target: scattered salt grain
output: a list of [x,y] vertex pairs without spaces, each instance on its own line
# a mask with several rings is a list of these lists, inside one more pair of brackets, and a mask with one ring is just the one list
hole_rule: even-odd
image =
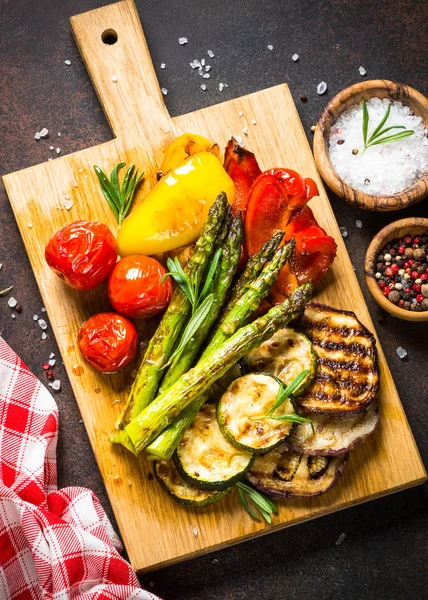
[[[414,131],[413,135],[405,139],[387,144],[381,144],[370,147],[363,153],[362,118],[362,104],[355,105],[347,110],[339,117],[331,131],[329,143],[329,153],[332,164],[338,175],[349,185],[358,190],[371,194],[387,195],[397,193],[412,185],[428,169],[428,144],[427,133],[421,118],[411,113],[410,108],[397,101],[391,103],[389,99],[372,98],[366,102],[369,118],[368,135],[369,137],[382,119],[389,105],[391,110],[384,127],[402,126]],[[337,144],[338,139],[344,139],[344,144]],[[360,151],[356,154],[352,153],[353,148]]]
[[33,315],[33,319],[34,321],[38,321],[39,318],[38,315],[34,314],[36,315]]
[[40,137],[44,138],[48,137],[49,133],[49,130],[47,128],[43,128],[39,133],[40,133]]
[[196,538],[198,536],[199,532],[198,528],[196,527],[194,528],[193,529],[193,534]]
[[292,55],[292,59],[294,62],[298,61],[299,57],[300,56],[296,53]]
[[209,65],[207,65],[204,67],[206,72],[209,72],[211,70],[211,66]]
[[162,94],[166,96],[168,94],[168,90],[166,88],[162,87],[161,90]]
[[47,334],[44,332],[43,331],[41,338],[42,340],[46,340],[47,338]]
[[72,200],[68,196],[64,197],[62,202],[65,209],[70,211],[74,204]]
[[160,67],[162,70],[166,68],[166,64],[165,63],[161,63]]
[[178,39],[180,45],[184,45],[188,43],[188,39],[185,37],[180,37],[179,40]]
[[355,222],[357,228],[361,229],[363,225],[361,220],[356,220],[356,224]]
[[207,50],[207,53],[210,58],[214,58],[215,55],[213,51],[211,50]]
[[406,350],[403,347],[399,346],[398,348],[397,346],[396,352],[400,359],[403,360],[406,358],[407,358],[408,354]]
[[206,63],[205,58],[202,58],[201,61],[201,66],[204,67]]
[[325,81],[322,81],[318,84],[317,89],[317,94],[320,95],[324,94],[327,90],[327,85]]
[[51,161],[52,159],[52,157],[50,157],[49,156],[48,161]]
[[71,61],[67,59],[67,60],[64,61],[64,63],[68,66],[70,66],[71,65]]
[[52,388],[55,391],[59,391],[61,386],[61,384],[60,380],[54,380],[53,382],[49,384]]
[[216,564],[215,565],[219,563],[219,560],[216,558],[215,557],[212,561],[212,564]]
[[52,152],[54,149],[55,149],[53,145],[50,145],[49,148]]
[[244,135],[248,135],[248,128],[246,127],[244,127],[242,131]]
[[40,140],[40,136],[41,137],[39,132],[36,132],[34,136],[34,138],[38,141]]
[[49,360],[49,365],[51,366],[55,366],[56,362],[57,361],[53,358]]
[[32,228],[33,227],[33,223],[32,222],[28,222],[27,224],[28,228]]
[[46,308],[44,307],[42,307],[41,310],[41,312],[46,312]]
[[53,352],[52,351],[49,357],[49,359],[51,359],[55,357],[55,353]]
[[254,119],[251,121],[253,125],[256,125],[257,123],[258,122]]
[[203,76],[203,78],[207,79],[210,78],[210,74],[208,73],[204,73]]
[[225,84],[223,83],[219,83],[219,84],[218,88],[221,93],[224,90],[225,86]]
[[117,82],[118,80],[118,79],[117,75],[112,75],[112,80],[113,82]]
[[335,545],[340,546],[342,544],[346,537],[346,535],[345,533],[341,533],[338,539],[336,540]]
[[38,319],[38,323],[40,327],[42,330],[46,330],[47,328],[47,324],[45,320],[43,319]]
[[362,66],[359,67],[359,72],[361,76],[365,76],[367,73],[366,69]]
[[201,84],[201,86],[200,86],[203,91],[206,91],[207,89],[207,88],[206,84]]
[[310,130],[312,131],[310,132],[315,132],[316,128],[316,127],[314,124],[313,126],[311,126]]
[[236,135],[235,138],[238,144],[242,146],[245,146],[244,141],[242,137],[238,135]]
[[58,146],[56,149],[56,154],[58,154],[62,151],[61,150]]
[[60,132],[57,133],[58,137],[61,137],[62,133]]
[[272,51],[273,49],[273,45],[270,44],[267,46],[268,50]]
[[16,314],[12,313],[11,315],[12,319],[16,319]]
[[17,300],[13,297],[10,297],[8,301],[8,306],[11,308],[15,308],[17,304]]
[[343,238],[346,238],[348,236],[348,232],[346,227],[341,227],[339,228],[341,233],[341,234]]
[[241,117],[245,114],[241,111],[239,111],[238,116]]

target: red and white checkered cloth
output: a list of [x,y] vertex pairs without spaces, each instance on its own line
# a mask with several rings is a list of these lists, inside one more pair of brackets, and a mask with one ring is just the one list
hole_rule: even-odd
[[56,473],[56,455],[58,416],[57,406],[49,392],[26,367],[0,336],[0,600],[95,600],[157,600],[155,595],[141,589],[132,568],[118,553],[122,546],[97,497],[88,489],[75,487],[57,490]]

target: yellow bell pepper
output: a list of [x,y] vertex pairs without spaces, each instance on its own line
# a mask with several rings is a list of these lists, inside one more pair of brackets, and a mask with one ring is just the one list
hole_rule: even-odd
[[229,203],[233,203],[235,191],[234,183],[223,167],[218,157],[208,151],[201,151],[186,158],[183,162],[163,176],[153,189],[149,193],[132,211],[124,221],[118,235],[119,254],[123,256],[135,254],[154,255],[194,243],[198,239],[210,207],[220,192],[226,192]]
[[165,174],[169,171],[177,167],[186,159],[190,156],[200,152],[209,152],[215,155],[220,161],[220,156],[219,149],[217,144],[212,144],[209,140],[202,136],[195,134],[185,133],[174,140],[168,147],[165,152],[164,159],[161,166],[161,173]]

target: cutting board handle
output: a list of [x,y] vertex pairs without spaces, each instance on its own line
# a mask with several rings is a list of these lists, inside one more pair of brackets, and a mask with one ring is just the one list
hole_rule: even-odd
[[81,54],[113,132],[117,137],[130,136],[132,131],[139,129],[139,133],[150,138],[163,136],[170,125],[170,118],[166,109],[137,11],[133,0],[123,0],[117,3],[71,17],[71,27]]

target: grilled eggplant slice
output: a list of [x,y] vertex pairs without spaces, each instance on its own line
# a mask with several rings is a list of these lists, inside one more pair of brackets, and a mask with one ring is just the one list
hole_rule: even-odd
[[315,433],[309,423],[296,424],[284,442],[290,449],[296,452],[310,455],[329,456],[339,455],[347,452],[364,442],[366,438],[372,434],[378,424],[379,418],[377,403],[373,402],[365,412],[338,417],[313,413],[309,414],[299,408],[299,416],[310,416]]
[[284,328],[279,330],[269,339],[265,341],[257,348],[249,352],[245,357],[245,362],[252,371],[265,372],[272,374],[281,379],[287,386],[300,373],[305,370],[309,371],[308,375],[299,387],[294,393],[295,396],[300,394],[311,382],[314,378],[317,366],[317,357],[312,345],[307,337],[289,328]]
[[[293,425],[290,421],[273,419],[266,416],[269,410],[274,406],[280,386],[277,380],[271,375],[262,373],[250,373],[235,380],[229,387],[219,402],[217,412],[217,420],[223,435],[236,447],[256,453],[267,452],[280,444],[289,433]],[[287,398],[275,411],[275,416],[281,416],[295,413],[292,402]]]
[[257,456],[253,466],[247,474],[247,479],[254,487],[268,496],[277,498],[300,497],[309,497],[324,493],[336,484],[345,466],[347,455],[343,454],[335,457],[309,456],[293,452],[284,444],[264,455]]
[[243,478],[253,462],[253,457],[252,453],[235,447],[224,437],[218,425],[216,417],[216,406],[212,404],[205,404],[200,410],[192,424],[184,435],[174,455],[174,460],[179,472],[184,479],[193,485],[206,489],[224,490]]
[[379,372],[375,338],[360,322],[353,312],[339,310],[316,303],[309,303],[306,308],[298,328],[311,340],[318,357],[318,367],[313,382],[296,400],[306,411],[334,415],[344,415],[362,412],[375,400],[379,385]]
[[219,501],[233,489],[232,487],[222,491],[218,491],[204,490],[188,483],[181,477],[173,461],[169,460],[162,460],[155,463],[155,474],[157,479],[163,488],[179,503],[189,506],[202,507]]

